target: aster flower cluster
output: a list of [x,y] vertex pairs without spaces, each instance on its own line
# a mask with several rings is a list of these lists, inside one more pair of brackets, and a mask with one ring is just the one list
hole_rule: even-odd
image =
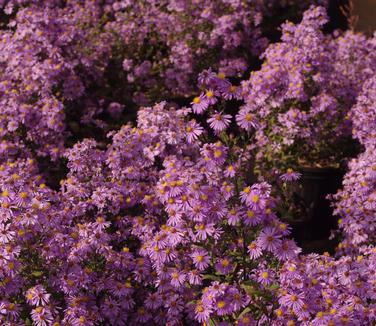
[[274,311],[277,319],[273,325],[372,325],[375,321],[375,277],[376,249],[368,247],[361,251],[357,257],[345,256],[335,259],[327,255],[320,255],[313,254],[306,256],[301,256],[299,260],[285,263],[280,273],[279,303],[280,307]]
[[[110,133],[113,142],[104,150],[93,139],[85,139],[66,152],[69,172],[57,192],[45,185],[33,159],[9,161],[1,167],[1,222],[2,264],[1,303],[4,307],[1,316],[3,322],[20,322],[31,307],[27,318],[37,325],[63,324],[90,325],[102,322],[113,325],[174,324],[232,320],[271,319],[275,276],[278,263],[295,258],[299,250],[292,240],[287,239],[289,228],[279,221],[274,211],[275,203],[267,183],[246,184],[242,176],[242,161],[246,161],[246,153],[238,146],[227,146],[219,140],[215,142],[202,142],[200,135],[205,130],[187,116],[192,109],[172,109],[161,103],[151,108],[144,108],[139,111],[137,128],[126,124],[117,132]],[[262,316],[250,313],[240,316],[252,302],[257,306],[271,305]],[[236,173],[226,176],[222,171],[230,165],[240,166]],[[196,136],[192,138],[187,130],[195,123]],[[252,291],[259,291],[263,295],[255,297]]]
[[[372,325],[376,322],[375,177],[375,118],[376,88],[374,51],[375,39],[348,32],[341,37],[325,35],[320,31],[327,20],[323,7],[313,7],[305,13],[301,24],[284,24],[282,42],[267,47],[262,68],[239,85],[234,77],[247,70],[248,59],[267,46],[262,38],[261,19],[266,7],[290,5],[291,2],[203,1],[51,1],[47,7],[43,1],[14,0],[3,2],[10,21],[1,31],[0,120],[0,325],[68,326],[111,325],[291,325]],[[283,161],[286,148],[295,148],[298,157],[317,146],[313,158],[328,158],[326,150],[352,135],[363,145],[363,152],[350,163],[343,189],[335,197],[340,229],[343,238],[336,256],[312,254],[304,255],[291,237],[291,229],[283,220],[281,197],[268,172],[256,177],[252,172],[255,160],[265,168],[274,159],[273,169],[289,166],[280,177],[283,182],[299,180],[300,174],[290,168],[296,160]],[[123,111],[127,103],[142,103],[172,94],[186,95],[196,92],[189,107],[179,107],[166,101],[138,108],[136,121],[124,123]],[[43,171],[43,156],[51,158],[47,169]],[[121,78],[126,77],[126,83],[114,86]],[[332,128],[333,137],[328,140],[328,128]],[[253,39],[255,43],[250,50],[247,43]],[[198,85],[191,83],[198,75]]]
[[[264,173],[275,170],[281,174],[289,168],[295,169],[301,166],[336,166],[354,150],[351,140],[351,120],[346,118],[349,111],[354,104],[364,82],[375,73],[376,63],[374,53],[375,40],[350,31],[343,33],[337,32],[333,35],[324,34],[322,30],[328,19],[325,9],[320,6],[305,12],[302,22],[295,25],[289,22],[283,24],[281,42],[269,46],[263,54],[264,62],[261,69],[252,73],[249,80],[243,82],[243,90],[246,94],[246,103],[238,114],[239,119],[247,115],[260,122],[256,131],[257,161]],[[239,124],[246,132],[252,128],[251,124]]]
[[[54,160],[62,156],[65,146],[85,137],[105,137],[106,132],[114,127],[120,127],[122,121],[131,118],[136,105],[183,97],[195,91],[196,76],[202,69],[210,67],[220,70],[228,76],[241,76],[268,44],[267,38],[263,35],[262,18],[265,12],[274,10],[267,3],[250,1],[158,1],[51,1],[12,0],[0,2],[4,19],[0,32],[1,73],[0,84],[1,102],[0,134],[2,138],[2,149],[10,156],[26,145],[28,151],[27,155],[46,156]],[[306,1],[297,12],[311,2]]]
[[363,152],[349,163],[349,170],[344,179],[343,184],[343,189],[335,196],[337,200],[335,213],[339,216],[339,226],[342,232],[344,240],[340,245],[340,249],[346,251],[357,251],[359,247],[375,243],[376,217],[376,164],[375,166],[376,140],[375,128],[376,120],[376,79],[372,76],[364,85],[363,90],[357,100],[357,102],[348,114],[353,122],[353,136],[358,139],[363,146]]

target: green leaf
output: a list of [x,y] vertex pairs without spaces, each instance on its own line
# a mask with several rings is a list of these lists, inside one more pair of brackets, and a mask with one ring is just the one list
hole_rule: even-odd
[[214,275],[205,275],[204,274],[203,279],[207,279],[216,281],[220,281],[222,279],[218,276]]
[[43,275],[44,274],[40,271],[36,271],[32,272],[32,275],[36,277],[39,277]]
[[269,287],[270,289],[270,290],[274,291],[278,289],[279,289],[279,285],[277,284],[273,284]]
[[238,318],[240,318],[247,313],[251,311],[251,308],[250,307],[246,307],[240,314]]
[[257,292],[255,288],[253,288],[255,287],[251,285],[247,285],[243,284],[242,287],[245,290],[247,294],[251,295],[256,293]]
[[211,320],[210,318],[209,323],[211,326],[215,326],[216,324],[214,320],[212,318]]

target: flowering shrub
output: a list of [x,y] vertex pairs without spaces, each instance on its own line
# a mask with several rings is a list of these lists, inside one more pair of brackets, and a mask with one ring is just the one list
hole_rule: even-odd
[[[301,166],[335,166],[351,152],[351,120],[346,118],[365,80],[374,74],[376,63],[374,53],[374,39],[368,39],[362,35],[347,32],[338,37],[323,34],[321,29],[328,20],[324,7],[317,7],[306,12],[301,23],[297,25],[287,23],[283,25],[281,42],[269,46],[263,55],[265,60],[261,69],[252,73],[249,81],[242,83],[246,95],[246,103],[239,113],[239,117],[246,115],[260,123],[256,129],[257,161],[264,173],[275,170],[281,173],[286,172],[289,167],[295,169]],[[246,130],[251,130],[251,124],[241,126]]]
[[[285,24],[281,43],[269,47],[265,52],[266,64],[239,87],[225,77],[245,72],[247,60],[264,46],[258,22],[267,4],[237,1],[194,2],[110,1],[106,2],[54,1],[45,7],[43,1],[7,1],[6,12],[15,16],[1,32],[1,78],[0,233],[0,320],[2,325],[235,325],[371,325],[375,323],[376,252],[374,246],[374,77],[373,40],[347,32],[342,38],[326,36],[319,31],[326,20],[323,7],[310,8],[300,25]],[[308,117],[297,123],[310,150],[328,136],[328,126],[335,126],[336,136],[329,148],[353,131],[366,151],[352,162],[342,190],[337,197],[337,211],[344,237],[336,257],[314,254],[304,256],[290,236],[291,228],[281,220],[281,197],[278,188],[273,188],[267,174],[256,179],[249,172],[257,152],[260,163],[271,149],[280,150],[273,137],[286,129],[269,130],[267,125],[276,108],[287,106],[286,110]],[[136,123],[124,123],[125,98],[133,96],[135,102],[179,93],[185,95],[198,90],[189,107],[178,108],[165,102],[138,109]],[[300,175],[288,169],[281,177],[283,182],[295,181]],[[249,38],[259,40],[248,53],[244,42]],[[198,70],[213,65],[198,75],[198,88],[192,82]],[[329,116],[327,126],[319,124],[323,112]],[[284,164],[278,155],[274,167],[280,169]],[[43,172],[43,156],[52,157]],[[117,84],[125,72],[127,77],[125,84]],[[50,181],[52,177],[61,178],[59,186]],[[278,122],[285,124],[288,119],[285,114]],[[124,70],[115,71],[119,62]]]
[[[33,160],[8,161],[1,167],[2,264],[1,305],[3,322],[33,321],[36,325],[91,325],[101,323],[114,325],[169,324],[212,322],[230,325],[236,322],[241,325],[254,324],[280,325],[311,321],[318,325],[324,320],[328,322],[362,320],[366,322],[373,320],[366,300],[374,300],[374,274],[364,274],[364,270],[373,270],[375,253],[370,249],[354,262],[351,257],[344,257],[337,261],[325,256],[298,257],[299,250],[293,240],[288,239],[289,227],[280,221],[275,213],[276,200],[271,196],[271,187],[265,182],[248,185],[246,179],[247,163],[250,154],[240,137],[231,137],[224,126],[216,137],[217,129],[209,130],[190,118],[190,109],[173,109],[162,103],[139,111],[137,128],[127,125],[109,135],[113,139],[107,149],[99,149],[95,140],[85,139],[66,152],[69,171],[58,192],[49,189],[38,174]],[[222,85],[228,82],[213,75],[208,83]],[[344,284],[336,292],[330,293],[338,280]],[[352,272],[351,280],[342,276],[350,268]],[[350,287],[352,280],[358,281],[360,289]],[[355,302],[357,309],[350,311],[347,306]],[[325,277],[326,273],[333,275],[333,284]],[[215,100],[223,102],[218,94]]]
[[[114,325],[152,323],[158,324],[216,320],[235,320],[243,313],[243,317],[270,320],[273,310],[277,262],[295,258],[298,250],[293,241],[285,238],[289,233],[288,227],[279,221],[273,211],[276,202],[270,195],[270,187],[266,182],[247,186],[242,176],[242,162],[247,158],[245,152],[233,144],[203,142],[197,137],[205,131],[195,121],[187,119],[188,110],[169,109],[162,103],[153,107],[139,110],[137,129],[126,124],[118,133],[112,133],[112,144],[105,150],[98,149],[96,141],[87,139],[77,144],[66,153],[69,171],[66,179],[61,182],[61,192],[51,191],[36,173],[35,163],[31,160],[10,162],[2,166],[1,186],[2,244],[3,282],[0,289],[3,321],[17,321],[27,317],[39,326],[57,322],[87,325],[100,322]],[[265,313],[244,314],[251,301],[257,306],[270,305]],[[231,164],[239,168],[233,173],[223,173]],[[257,298],[248,293],[258,293]]]
[[344,188],[336,196],[337,201],[336,214],[340,215],[339,225],[344,237],[344,241],[340,245],[340,249],[347,251],[357,251],[359,246],[375,243],[375,235],[376,219],[375,202],[376,174],[375,155],[376,137],[375,133],[376,113],[375,101],[376,79],[373,77],[364,84],[363,90],[357,101],[356,105],[350,110],[350,116],[353,123],[353,134],[362,144],[365,151],[349,163],[349,170],[343,182]]
[[[0,34],[1,72],[0,87],[1,95],[1,134],[6,155],[13,153],[16,149],[25,146],[29,149],[27,155],[48,156],[55,160],[61,156],[65,145],[72,146],[75,141],[87,137],[105,138],[107,131],[120,127],[125,120],[132,118],[136,104],[144,104],[184,97],[194,93],[197,75],[202,69],[211,67],[229,76],[241,76],[267,45],[268,41],[263,35],[262,18],[266,12],[272,12],[274,7],[289,6],[275,3],[247,1],[105,1],[33,1],[14,0],[0,2],[6,13]],[[307,1],[293,10],[298,12],[311,2]]]

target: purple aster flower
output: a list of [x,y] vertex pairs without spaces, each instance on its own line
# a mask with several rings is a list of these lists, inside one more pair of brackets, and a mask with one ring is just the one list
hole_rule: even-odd
[[231,208],[228,212],[228,217],[227,215],[228,220],[228,224],[231,225],[236,225],[241,219],[241,214],[239,213],[239,209],[234,207],[235,208]]
[[271,284],[274,280],[274,273],[271,269],[259,268],[258,268],[256,272],[256,280],[261,284],[265,286],[267,286]]
[[250,256],[251,259],[255,259],[259,258],[262,254],[262,249],[255,240],[248,245],[248,252]]
[[198,321],[202,323],[206,323],[209,319],[212,312],[212,308],[209,306],[205,305],[201,302],[200,302],[196,305],[195,310],[195,316]]
[[258,184],[256,184],[251,187],[245,187],[241,193],[240,192],[240,197],[242,202],[247,204],[250,208],[258,210],[260,209],[264,209],[266,205],[266,197],[270,196],[268,191],[265,192],[261,190],[263,189],[259,187],[258,188]]
[[249,304],[250,299],[249,299],[248,295],[243,295],[238,289],[234,287],[230,287],[227,292],[226,294],[231,302],[233,312],[234,311],[238,311],[244,307],[248,304]]
[[37,307],[31,311],[31,316],[33,321],[36,326],[47,326],[52,324],[53,318],[51,313],[50,310],[45,307]]
[[198,285],[202,284],[202,276],[198,270],[197,269],[193,269],[188,272],[188,282],[192,285]]
[[295,311],[301,310],[303,308],[304,304],[304,295],[301,293],[287,293],[287,294],[283,296],[279,299],[279,303],[284,306],[292,309]]
[[224,257],[225,258],[218,259],[215,265],[215,267],[218,272],[223,274],[227,274],[231,272],[233,268],[232,262],[230,258]]
[[196,233],[196,237],[201,240],[205,240],[209,237],[214,236],[216,234],[216,230],[213,223],[203,224],[205,223],[200,223],[195,226]]
[[257,241],[261,248],[262,248],[271,252],[276,252],[281,245],[281,238],[280,240],[281,235],[277,232],[276,228],[270,227],[265,227],[261,232],[259,236]]
[[221,89],[222,94],[225,100],[230,100],[235,99],[240,100],[242,97],[242,92],[241,87],[235,86],[229,83],[225,85]]
[[197,249],[199,250],[195,250],[191,255],[194,264],[196,268],[200,271],[204,270],[205,269],[209,266],[210,261],[210,257],[208,255],[207,251],[203,249]]
[[229,298],[219,298],[221,299],[217,300],[214,306],[217,314],[220,316],[231,314],[233,312],[232,309],[231,304],[229,300]]
[[256,324],[255,320],[249,315],[247,314],[245,314],[237,320],[237,326],[255,326]]
[[10,224],[4,224],[0,223],[0,243],[3,244],[9,243],[14,237],[16,233],[10,229]]
[[297,246],[293,240],[289,239],[284,239],[282,242],[280,247],[278,247],[275,253],[278,258],[283,261],[294,258],[301,251],[299,247],[297,247]]
[[225,169],[224,174],[226,177],[231,178],[235,176],[237,167],[235,164],[231,164]]
[[195,97],[191,103],[193,112],[197,114],[202,114],[209,106],[209,101],[207,97],[203,94],[202,93],[199,97]]
[[204,131],[204,130],[195,120],[191,120],[186,126],[185,132],[186,130],[187,139],[189,143],[193,143],[194,141],[198,139],[198,138]]
[[198,81],[199,85],[204,86],[210,85],[214,84],[216,79],[217,79],[217,75],[215,72],[214,73],[210,67],[209,69],[205,70],[204,70],[200,73],[198,77]]
[[171,285],[177,288],[181,287],[184,282],[186,279],[186,274],[182,273],[184,272],[179,271],[176,269],[174,269],[171,273],[170,275],[171,279]]
[[246,225],[254,226],[260,223],[261,221],[260,215],[254,212],[256,211],[249,209],[247,210],[246,210],[243,216],[243,220]]
[[217,112],[211,116],[207,121],[210,125],[211,128],[216,132],[220,132],[226,129],[230,123],[232,118],[231,115],[223,114],[219,112]]
[[280,179],[285,182],[295,181],[299,179],[301,177],[301,173],[297,172],[290,168],[288,168],[286,172],[280,176]]
[[209,105],[213,105],[217,103],[218,100],[217,100],[216,96],[219,96],[218,92],[217,92],[212,89],[208,89],[210,90],[207,90],[205,94],[205,98],[208,102]]
[[239,127],[248,131],[252,129],[257,129],[259,124],[258,123],[256,117],[252,114],[251,113],[244,110],[241,110],[236,116],[236,121]]
[[49,302],[50,297],[51,295],[46,292],[43,286],[39,285],[38,285],[31,288],[26,292],[26,298],[28,303],[35,306],[46,306]]

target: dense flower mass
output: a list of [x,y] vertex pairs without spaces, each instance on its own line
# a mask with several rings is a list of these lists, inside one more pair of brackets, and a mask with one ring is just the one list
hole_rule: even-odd
[[[276,10],[289,8],[293,17],[312,2],[214,0],[210,1],[67,1],[11,0],[0,2],[4,16],[0,32],[0,138],[0,324],[49,326],[88,325],[272,325],[372,325],[376,323],[376,253],[375,244],[376,118],[375,39],[351,32],[323,33],[322,28],[328,20],[324,7],[312,7],[304,13],[301,23],[283,23],[281,42],[269,44],[268,34],[275,26],[266,24]],[[301,164],[332,164],[345,157],[357,140],[362,148],[358,157],[350,161],[342,189],[334,197],[341,239],[336,254],[304,254],[292,237],[291,227],[285,223],[284,197],[278,184],[298,183],[302,175],[296,168]],[[261,53],[262,68],[251,71],[249,80],[242,80]],[[127,115],[137,105],[141,105],[134,118]],[[176,103],[179,97],[188,98],[186,106]]]
[[344,236],[344,240],[340,245],[341,249],[347,251],[351,251],[355,249],[359,246],[375,243],[376,225],[376,208],[375,204],[376,196],[376,136],[375,132],[376,120],[376,79],[373,77],[364,83],[363,91],[359,96],[356,104],[351,110],[349,114],[353,124],[353,135],[363,144],[364,151],[361,155],[349,163],[349,170],[343,182],[344,189],[335,196],[338,200],[336,212],[340,216],[339,225]]
[[[184,98],[195,92],[197,74],[203,69],[211,67],[228,76],[240,78],[266,47],[268,42],[263,29],[262,20],[266,13],[291,4],[269,3],[265,1],[225,1],[221,0],[205,1],[114,1],[69,1],[9,0],[0,3],[4,9],[4,21],[0,33],[1,70],[0,85],[2,113],[0,123],[2,136],[7,155],[11,155],[19,147],[26,146],[29,151],[28,155],[48,156],[55,160],[62,155],[66,144],[72,145],[72,138],[103,135],[131,115],[136,105],[144,105],[163,100],[174,100]],[[304,1],[291,12],[292,17],[308,5],[311,1]]]
[[256,130],[257,160],[265,172],[275,169],[282,171],[300,164],[306,165],[314,163],[318,166],[335,165],[348,154],[351,135],[351,120],[346,118],[348,113],[354,104],[365,80],[374,74],[376,66],[375,49],[375,40],[352,32],[347,32],[339,36],[326,35],[322,31],[323,25],[329,20],[323,7],[318,7],[305,13],[302,22],[296,25],[289,23],[283,24],[281,42],[269,46],[263,55],[265,60],[261,69],[251,73],[250,79],[242,84],[246,95],[246,103],[237,115],[238,126],[249,131],[252,126],[243,120],[259,121],[259,126]]

